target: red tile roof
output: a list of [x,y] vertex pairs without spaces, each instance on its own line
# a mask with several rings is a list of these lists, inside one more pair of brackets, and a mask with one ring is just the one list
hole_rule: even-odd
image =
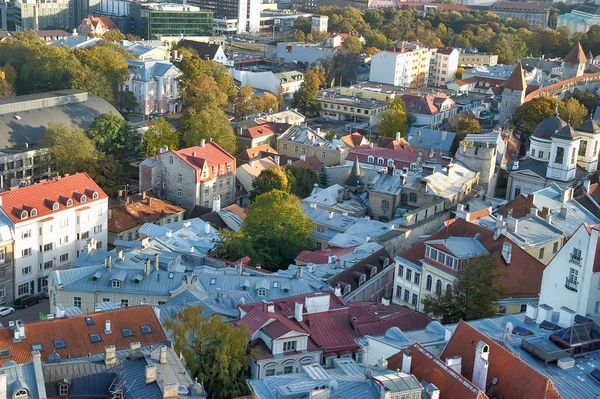
[[440,399],[451,399],[455,398],[466,399],[488,399],[488,396],[476,386],[461,375],[455,372],[445,364],[445,362],[430,352],[420,344],[418,343],[388,358],[388,368],[393,370],[398,369],[402,369],[404,351],[409,352],[412,358],[410,372],[421,381],[425,380],[429,383],[433,383],[440,391]]
[[405,6],[409,8],[415,8],[419,10],[423,10],[426,6],[429,7],[436,7],[440,11],[468,11],[472,9],[471,7],[465,5],[436,3],[410,2],[397,1],[397,5],[400,9]]
[[504,83],[504,89],[521,90],[526,90],[527,86],[523,69],[521,63],[517,63],[515,68],[509,77]]
[[357,132],[351,134],[343,136],[341,139],[349,148],[353,148],[362,146],[367,145],[369,145],[370,142],[361,134]]
[[485,342],[489,347],[489,364],[486,387],[490,384],[494,377],[498,377],[498,382],[494,389],[494,396],[501,398],[518,398],[557,399],[562,398],[550,379],[507,350],[496,342],[461,320],[441,355],[442,359],[453,356],[462,356],[462,375],[472,381],[476,347],[479,341]]
[[[404,167],[410,167],[410,165],[417,162],[419,157],[419,153],[403,150],[391,149],[391,148],[362,146],[357,148],[351,149],[349,154],[346,159],[348,161],[353,161],[358,157],[359,163],[368,163],[368,157],[372,155],[375,159],[373,164],[377,165],[377,158],[382,157],[385,161],[383,166],[387,166],[387,160],[390,159],[394,160],[394,164],[397,169],[400,169]],[[442,160],[441,156],[437,155],[431,157],[427,154],[422,154],[422,160],[425,161],[433,159],[437,160],[441,162]]]
[[563,61],[569,63],[582,64],[587,62],[587,58],[584,52],[580,43],[581,42],[577,42],[577,44],[575,45],[564,59]]
[[237,157],[239,160],[246,161],[254,160],[262,157],[265,154],[261,154],[261,152],[272,154],[277,154],[277,151],[268,144],[264,144],[259,146],[247,149],[239,153]]
[[108,230],[112,233],[118,233],[132,229],[145,223],[151,223],[157,220],[173,215],[185,213],[185,209],[176,206],[166,201],[156,198],[148,197],[129,204],[121,204],[110,207],[108,223]]
[[[303,160],[297,160],[292,162],[292,166],[311,170],[317,174],[319,174],[323,166],[323,164],[317,156],[312,155]],[[283,166],[286,167],[287,165]]]
[[[377,273],[381,273],[386,266],[384,266],[387,259],[388,265],[393,264],[394,260],[393,259],[385,248],[382,248],[361,260],[353,264],[351,264],[344,270],[330,278],[328,282],[332,287],[336,287],[338,285],[345,286],[350,285],[352,292],[359,287],[359,279],[361,275],[366,275],[366,281],[370,281],[370,272],[373,267],[377,267]],[[376,273],[375,277],[379,277]]]
[[267,122],[262,124],[244,129],[242,132],[242,137],[245,137],[253,139],[261,138],[276,134],[281,134],[288,130],[292,126],[291,124],[272,122]]
[[[367,334],[382,335],[392,326],[398,327],[403,331],[407,331],[424,328],[432,321],[427,315],[398,305],[385,306],[368,302],[360,302],[346,303],[341,297],[337,297],[333,291],[322,291],[317,293],[294,296],[272,301],[274,306],[275,313],[266,313],[268,317],[277,320],[260,329],[271,337],[276,338],[292,331],[296,331],[309,334],[308,349],[318,349],[328,352],[353,351],[359,348],[356,339]],[[308,314],[304,312],[302,321],[298,322],[294,317],[296,302],[304,304],[307,297],[321,296],[327,294],[330,298],[330,307],[329,311]],[[257,309],[264,313],[264,302],[237,306],[250,314],[251,309]],[[263,350],[259,356],[264,357],[273,356]],[[252,317],[257,318],[255,310]],[[261,347],[255,341],[254,346]]]
[[380,147],[392,149],[397,150],[406,150],[404,151],[415,152],[403,136],[399,141],[392,137],[387,137],[383,136],[379,138],[379,140],[376,146]]
[[[216,175],[213,170],[214,167],[224,166],[224,173],[226,173],[226,166],[231,165],[231,172],[228,174],[235,174],[236,167],[235,158],[213,141],[212,141],[200,146],[196,146],[183,149],[176,151],[168,151],[176,155],[196,170],[196,182],[207,181],[217,177],[218,173]],[[208,177],[202,180],[202,171],[205,165],[209,166],[208,173]]]
[[406,94],[401,96],[402,99],[405,105],[406,112],[417,114],[434,115],[439,113],[439,107],[435,104],[440,104],[444,101],[448,100],[452,102],[452,106],[456,107],[455,102],[445,94],[441,93],[434,96],[422,96]]
[[[50,320],[25,323],[25,333],[26,337],[19,342],[13,342],[13,331],[8,327],[0,328],[0,349],[10,349],[12,356],[0,359],[2,363],[13,360],[20,364],[31,360],[32,344],[43,344],[42,361],[46,361],[49,356],[55,351],[62,359],[84,357],[89,353],[96,354],[103,353],[106,345],[115,345],[117,350],[127,349],[130,343],[139,342],[143,345],[155,345],[166,341],[166,337],[160,324],[151,306],[140,306],[117,310],[92,313]],[[54,349],[54,342],[58,339],[63,339],[66,345],[63,349]],[[89,334],[100,333],[101,342],[91,343]],[[124,337],[121,330],[129,327],[134,334],[130,337]],[[111,335],[104,332],[106,320],[111,322]],[[139,328],[144,325],[150,326],[151,333],[143,334]],[[86,317],[90,317],[94,324],[87,326]]]
[[[25,210],[28,215],[26,221],[43,217],[70,208],[74,208],[82,204],[94,203],[109,196],[101,189],[87,173],[79,173],[74,175],[67,175],[28,186],[22,187],[16,187],[6,192],[0,193],[1,208],[16,224],[22,221],[21,215]],[[53,211],[53,204],[58,203],[58,209]],[[37,216],[31,216],[33,210],[37,211]],[[67,205],[68,199],[72,200],[72,206]],[[97,199],[93,198],[94,193],[97,193]],[[85,201],[81,201],[85,195]]]
[[329,248],[324,250],[318,251],[314,251],[304,250],[295,258],[296,264],[305,264],[309,263],[318,264],[325,264],[329,262],[329,257],[333,256],[337,256],[339,258],[354,251],[355,247],[350,247],[348,248]]
[[[498,258],[501,271],[506,272],[499,278],[499,283],[508,288],[507,296],[515,298],[529,298],[538,296],[541,285],[544,265],[509,239],[503,235],[494,241],[494,232],[480,226],[470,223],[463,219],[454,219],[447,222],[447,226],[430,236],[427,240],[420,242],[409,249],[399,254],[399,256],[417,265],[421,265],[425,252],[425,243],[431,240],[442,239],[449,237],[473,237],[478,234],[477,240],[491,253],[495,254]],[[508,265],[502,256],[502,250],[504,242],[511,243],[512,249],[511,261]],[[447,271],[453,272],[452,268]]]
[[240,320],[235,323],[237,325],[243,324],[247,326],[248,331],[252,334],[257,331],[267,323],[270,319],[269,314],[264,313],[261,308],[256,307],[249,310]]

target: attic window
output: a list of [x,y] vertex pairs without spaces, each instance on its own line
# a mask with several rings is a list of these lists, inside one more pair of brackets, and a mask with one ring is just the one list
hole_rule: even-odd
[[216,281],[216,280],[215,278],[211,278],[210,281],[210,285],[215,285]]
[[370,272],[370,278],[373,278],[377,273],[377,269],[375,266]]
[[69,384],[65,383],[58,384],[59,396],[68,396],[69,394]]
[[73,203],[72,199],[68,199],[66,202],[66,206],[69,207],[73,205]]
[[85,317],[85,321],[87,326],[95,325],[95,323],[92,317],[88,316],[89,317]]
[[93,201],[94,200],[98,199],[99,196],[97,192],[94,192],[92,196]]
[[36,351],[40,352],[40,353],[44,351],[43,344],[41,343],[33,343],[35,344],[31,344],[31,347],[32,351]]
[[152,330],[150,326],[148,325],[142,325],[140,328],[142,334],[148,334],[152,333]]
[[273,288],[278,288],[279,286],[279,282],[273,282]]
[[102,339],[99,333],[92,333],[94,334],[89,334],[90,339],[91,343],[95,343],[102,342]]
[[31,208],[30,215],[32,217],[38,216],[37,215],[37,211],[34,207],[32,210]]
[[351,287],[349,283],[348,286],[347,284],[345,288],[344,286],[344,289],[343,294],[345,295],[350,293],[351,291]]
[[27,389],[23,388],[22,388],[18,390],[13,394],[14,399],[15,398],[20,398],[29,396],[29,392]]
[[87,198],[86,195],[81,195],[80,200],[78,200],[82,203],[86,202]]
[[21,219],[23,220],[27,218],[28,216],[28,215],[27,211],[22,211],[21,214]]
[[364,274],[362,274],[359,279],[359,285],[361,285],[365,283],[366,279],[366,275]]
[[12,357],[12,354],[10,349],[1,349],[0,352],[0,358],[7,358]]
[[373,156],[369,156],[368,158],[368,162],[370,163],[374,163],[374,158]]
[[66,345],[64,339],[55,339],[57,340],[53,340],[54,348],[57,349],[61,349],[66,348]]
[[124,338],[132,337],[133,335],[133,333],[131,329],[129,328],[124,328],[121,330]]
[[58,202],[54,202],[52,207],[52,211],[53,209],[54,211],[59,209],[59,205]]

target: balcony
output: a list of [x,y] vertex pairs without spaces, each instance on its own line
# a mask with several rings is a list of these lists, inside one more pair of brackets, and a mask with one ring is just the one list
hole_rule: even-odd
[[570,254],[570,263],[577,264],[575,265],[580,265],[581,261],[581,257],[579,255],[578,257],[573,254]]
[[570,279],[569,277],[566,277],[566,280],[565,287],[570,290],[576,292],[578,291],[577,286],[578,288],[578,282]]

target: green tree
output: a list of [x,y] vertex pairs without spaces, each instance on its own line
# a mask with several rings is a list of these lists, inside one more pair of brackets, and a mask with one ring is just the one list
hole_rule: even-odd
[[294,22],[293,27],[298,31],[300,31],[305,34],[311,33],[312,25],[311,19],[303,16],[300,16],[294,20]]
[[6,73],[4,71],[0,70],[0,98],[3,98],[15,96],[15,94],[13,88],[11,84],[6,77]]
[[141,144],[142,155],[146,158],[154,156],[158,153],[160,147],[167,146],[169,150],[177,150],[179,143],[179,135],[164,118],[158,118],[150,121],[147,129],[143,136]]
[[462,79],[462,75],[463,73],[466,69],[462,67],[459,67],[455,73],[454,78],[457,79]]
[[313,112],[317,106],[316,99],[318,95],[320,87],[322,83],[319,78],[317,72],[312,68],[305,73],[304,80],[301,84],[299,90],[294,93],[294,104],[301,109],[303,113]]
[[375,47],[367,47],[365,51],[366,55],[371,56],[376,54],[382,51]]
[[559,115],[572,126],[576,127],[580,126],[583,122],[588,112],[587,108],[582,104],[575,98],[571,96],[566,102],[559,104]]
[[301,203],[299,198],[289,193],[279,190],[274,190],[257,196],[248,209],[247,216],[242,225],[241,232],[249,236],[257,255],[256,261],[269,270],[278,270],[292,264],[294,259],[301,250],[308,249],[314,249],[314,241],[311,234],[316,227],[315,223],[305,215],[301,208]]
[[202,138],[207,142],[213,140],[226,151],[232,154],[236,154],[237,149],[236,138],[232,129],[229,119],[222,109],[210,108],[199,110],[195,108],[189,108],[185,110],[180,122],[180,127],[182,134],[182,141],[187,147],[199,145]]
[[279,112],[279,101],[277,97],[273,94],[268,92],[264,92],[261,96],[255,96],[253,101],[254,103],[254,108],[256,112]]
[[100,71],[92,70],[89,66],[84,66],[73,74],[71,82],[72,88],[86,91],[90,94],[95,95],[108,101],[112,101],[113,97],[113,92],[112,85],[107,75]]
[[128,75],[128,66],[127,57],[134,58],[119,45],[105,42],[100,42],[98,45],[82,49],[75,50],[75,55],[84,66],[88,66],[91,70],[105,74],[110,82],[113,93],[116,94],[118,87],[125,79]]
[[306,41],[306,35],[302,30],[298,30],[295,32],[294,41],[297,42],[302,43]]
[[594,94],[590,93],[583,92],[574,93],[572,97],[576,99],[577,101],[585,106],[588,112],[588,113],[592,114],[596,111],[595,110],[598,105],[598,100],[596,96]]
[[322,187],[329,187],[329,177],[326,169],[324,165],[321,168],[320,175],[319,173],[320,185]]
[[518,107],[515,113],[514,119],[517,124],[522,124],[525,128],[525,133],[532,134],[536,126],[543,120],[553,115],[560,101],[551,97],[539,97],[527,102]]
[[125,109],[128,113],[135,109],[139,106],[137,99],[134,94],[130,91],[119,91],[116,96],[115,100],[117,108],[121,110]]
[[358,38],[354,36],[350,36],[345,39],[342,44],[343,49],[350,54],[360,54],[362,50],[362,43],[359,38]]
[[207,392],[212,392],[215,399],[232,399],[249,393],[245,379],[249,377],[244,373],[251,354],[248,349],[250,334],[244,324],[236,325],[224,321],[221,316],[204,316],[205,309],[200,306],[187,306],[181,311],[175,314],[172,319],[165,322],[165,327],[170,333],[175,351],[182,354],[186,362],[186,366],[191,372],[192,376],[203,382]]
[[101,115],[95,118],[90,127],[87,136],[94,141],[98,149],[103,152],[113,149],[120,149],[125,141],[122,135],[125,130],[126,121],[119,115],[109,112],[109,113]]
[[198,55],[182,48],[181,53],[181,60],[179,67],[182,73],[178,79],[181,98],[186,106],[192,106],[200,109],[213,107],[220,108],[225,108],[229,99],[233,99],[237,93],[233,83],[233,79],[226,67],[213,61],[202,60]]
[[250,200],[254,201],[258,195],[270,192],[273,190],[280,190],[289,193],[292,185],[289,178],[289,174],[287,174],[285,170],[277,166],[276,166],[263,170],[252,183],[252,190],[250,193]]
[[435,295],[428,296],[423,300],[423,304],[429,313],[439,316],[443,324],[455,323],[461,320],[483,319],[497,315],[497,302],[505,296],[507,291],[505,287],[500,284],[500,279],[503,277],[497,255],[492,254],[484,256],[476,257],[462,262],[460,270],[456,281],[450,290],[443,290]]
[[293,182],[291,186],[291,193],[301,198],[304,198],[310,195],[314,187],[314,185],[320,183],[319,175],[309,169],[299,167],[291,165],[286,168],[287,173],[293,175]]
[[253,107],[254,93],[254,88],[251,86],[242,86],[236,98],[235,105],[237,113],[241,115],[241,116],[245,116],[252,112]]
[[104,154],[100,153],[97,158],[83,159],[77,161],[74,165],[74,170],[81,172],[82,171],[88,173],[93,180],[108,194],[111,196],[119,191],[126,182],[126,181],[123,177],[122,164],[112,155],[108,156]]
[[381,121],[378,127],[379,134],[385,136],[394,137],[399,131],[403,137],[406,133],[407,127],[407,116],[403,102],[400,97],[395,97],[390,104],[390,108],[381,114]]
[[49,153],[56,164],[56,169],[59,174],[74,173],[78,171],[76,165],[81,162],[96,159],[96,150],[94,142],[88,138],[83,130],[74,124],[49,122],[45,134],[40,141],[40,146],[49,148]]
[[456,132],[460,135],[472,134],[481,133],[481,126],[478,120],[466,117],[462,117],[458,122],[456,126]]
[[229,259],[235,261],[239,260],[246,256],[250,257],[252,265],[255,263],[256,255],[251,239],[247,234],[225,230],[220,233],[220,237],[212,251],[211,254],[218,257]]
[[126,36],[119,31],[121,30],[116,29],[112,29],[102,35],[101,39],[110,42],[117,42],[126,38]]

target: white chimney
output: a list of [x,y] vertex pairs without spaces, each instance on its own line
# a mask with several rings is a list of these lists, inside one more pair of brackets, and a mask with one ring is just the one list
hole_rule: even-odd
[[104,333],[106,334],[110,334],[112,333],[111,328],[111,320],[106,320],[105,323],[105,328]]
[[532,320],[536,320],[538,316],[538,306],[535,304],[531,303],[527,303],[526,316],[528,319]]
[[130,358],[132,359],[136,359],[141,357],[141,343],[139,342],[131,342],[129,346],[129,350]]
[[406,373],[407,374],[411,374],[412,355],[408,349],[404,349],[403,351],[402,372]]
[[473,375],[472,382],[478,387],[482,390],[485,391],[487,387],[487,378],[489,363],[489,347],[484,341],[479,341],[477,344],[474,362],[473,371]]
[[201,139],[200,142],[200,147],[204,147],[205,145],[205,139]]
[[388,369],[388,362],[386,358],[385,357],[381,357],[379,360],[378,358],[377,367],[381,369],[386,370]]
[[179,396],[179,384],[177,383],[166,383],[164,384],[163,385],[163,399],[177,399]]
[[432,383],[430,383],[426,385],[425,390],[429,395],[429,399],[439,399],[440,397],[440,390],[437,386]]
[[123,254],[123,250],[118,250],[117,253],[117,259],[119,262],[123,262],[124,258]]
[[220,195],[215,195],[213,199],[212,211],[215,212],[219,212],[221,209],[221,199]]
[[333,219],[334,213],[333,211],[330,211],[328,217],[328,219],[331,219],[329,220]]
[[205,234],[210,234],[210,223],[206,222],[205,223],[205,227],[204,225],[205,229],[203,230],[205,230]]
[[564,328],[569,327],[573,325],[575,320],[576,312],[564,306],[562,306],[559,310],[559,320],[558,324],[559,326]]
[[538,215],[538,209],[534,207],[533,206],[530,210],[530,216],[535,217],[539,216]]
[[399,141],[401,138],[401,134],[402,133],[398,132],[396,134],[396,141]]
[[342,296],[342,291],[340,286],[338,284],[335,288],[335,295],[339,297],[340,296]]
[[583,186],[586,193],[589,193],[590,189],[590,187],[591,181],[589,179],[585,179],[583,182]]
[[157,369],[155,365],[147,365],[145,368],[145,383],[148,384],[155,382],[157,378]]
[[172,236],[172,231],[169,229],[167,229],[166,233],[166,237],[169,238],[173,237]]
[[301,322],[303,319],[303,304],[300,302],[295,302],[295,319],[299,322]]
[[566,188],[562,193],[562,194],[561,202],[564,204],[567,202],[572,200],[573,198],[573,188]]
[[167,346],[165,345],[161,345],[160,348],[160,364],[167,364]]
[[1,374],[0,375],[0,399],[7,399],[7,375],[3,373]]
[[541,324],[543,321],[547,321],[551,322],[552,319],[553,307],[550,306],[546,304],[542,304],[538,306],[538,313],[536,321],[537,324]]
[[107,345],[109,346],[105,346],[105,365],[111,365],[116,364],[116,359],[117,361],[116,354],[116,347],[113,345]]
[[461,375],[462,367],[462,357],[460,356],[454,356],[446,358],[446,365],[457,373]]
[[518,223],[519,223],[518,219],[510,217],[509,219],[508,217],[507,224],[508,228],[515,233],[518,233]]

